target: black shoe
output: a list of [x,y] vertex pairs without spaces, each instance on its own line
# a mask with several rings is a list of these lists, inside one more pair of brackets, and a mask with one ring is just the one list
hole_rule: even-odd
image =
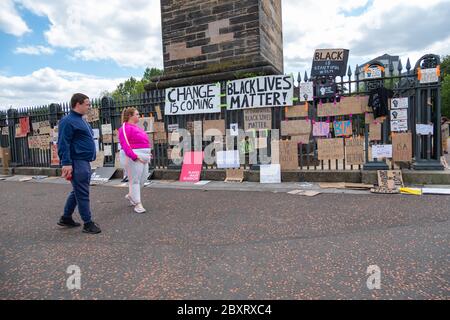
[[94,223],[96,222],[88,222],[90,223],[85,223],[83,228],[83,232],[86,233],[93,234],[97,234],[101,232],[101,229]]
[[81,226],[81,224],[77,222],[76,222],[70,217],[66,217],[62,216],[57,224],[61,226],[68,227],[70,228],[77,227]]
[[121,182],[124,183],[129,181],[127,176],[125,176],[122,180]]

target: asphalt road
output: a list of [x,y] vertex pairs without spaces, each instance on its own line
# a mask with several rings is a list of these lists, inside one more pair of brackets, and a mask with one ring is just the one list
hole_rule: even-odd
[[[150,212],[143,215],[134,214],[123,198],[126,188],[92,187],[92,206],[95,220],[104,231],[98,235],[83,234],[80,229],[64,229],[56,225],[71,186],[45,183],[0,181],[0,299],[449,299],[449,232],[450,198],[446,196],[430,196],[322,194],[310,198],[283,193],[160,189],[144,189],[144,204]],[[69,290],[66,286],[69,265],[78,265],[81,271],[81,290]],[[366,284],[370,264],[380,267],[381,289],[369,290]]]

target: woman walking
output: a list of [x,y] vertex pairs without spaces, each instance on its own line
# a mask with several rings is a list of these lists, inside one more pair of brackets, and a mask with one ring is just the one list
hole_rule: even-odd
[[129,192],[125,197],[130,203],[134,207],[134,211],[138,213],[143,213],[146,211],[141,202],[141,189],[148,177],[149,171],[149,164],[151,157],[151,146],[146,132],[137,125],[139,121],[139,113],[137,109],[133,107],[128,107],[122,111],[122,127],[118,130],[119,134],[119,140],[121,147],[121,158],[124,162],[123,165],[127,173],[129,184]]

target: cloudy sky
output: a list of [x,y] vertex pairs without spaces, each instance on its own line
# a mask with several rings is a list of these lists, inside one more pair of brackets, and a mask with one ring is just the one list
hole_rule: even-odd
[[[106,90],[113,90],[118,83],[131,76],[140,78],[146,66],[162,68],[161,32],[159,6],[159,0],[58,0],[0,0],[0,108],[15,106],[28,106],[67,101],[73,92],[84,92],[94,98]],[[355,66],[384,53],[400,56],[404,64],[409,56],[412,64],[425,53],[450,54],[450,0],[282,0],[285,73],[308,71],[315,48],[350,48],[350,64],[353,70]]]

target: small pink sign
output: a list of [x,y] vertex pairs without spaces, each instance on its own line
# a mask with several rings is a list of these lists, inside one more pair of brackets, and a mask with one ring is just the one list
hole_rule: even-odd
[[317,137],[324,136],[328,136],[330,129],[330,123],[328,122],[315,122],[313,125],[313,136]]
[[182,169],[179,181],[182,182],[198,182],[200,179],[201,169],[202,171],[203,155],[204,155],[202,151],[196,151],[194,152],[186,152],[184,155]]

